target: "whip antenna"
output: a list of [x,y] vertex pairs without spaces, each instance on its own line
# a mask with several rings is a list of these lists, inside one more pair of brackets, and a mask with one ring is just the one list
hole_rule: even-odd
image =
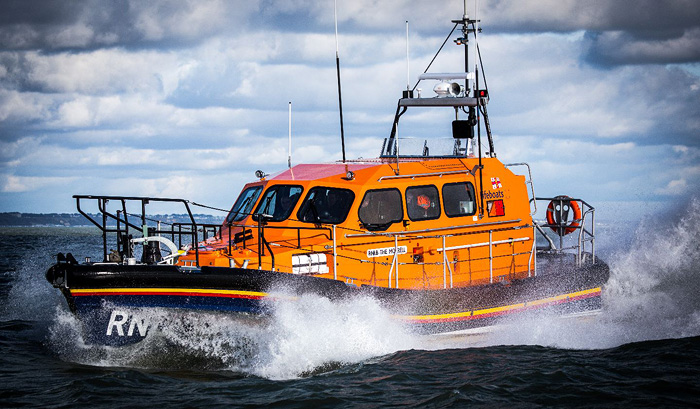
[[407,79],[407,91],[411,91],[410,84],[410,64],[409,43],[409,22],[410,21],[406,20],[406,57]]
[[334,12],[335,32],[336,54],[336,64],[337,74],[338,90],[339,104],[340,126],[341,136],[342,156],[342,160],[344,164],[346,161],[345,148],[344,135],[343,118],[342,101],[341,84],[340,69],[339,58],[338,35],[337,8],[337,0],[334,0]]
[[288,115],[289,119],[288,124],[288,166],[291,170],[292,164],[291,166],[292,148],[292,127],[291,129],[292,123],[291,124],[292,114],[292,103],[290,100],[288,107],[288,111],[289,111]]

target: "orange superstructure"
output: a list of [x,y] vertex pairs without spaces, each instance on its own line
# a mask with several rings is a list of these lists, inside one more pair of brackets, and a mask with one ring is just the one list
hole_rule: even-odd
[[[253,211],[235,218],[230,215],[222,228],[221,240],[211,240],[199,251],[200,265],[243,267],[309,275],[353,283],[395,288],[427,289],[468,286],[527,277],[534,272],[534,234],[525,177],[511,172],[496,158],[482,159],[483,177],[478,177],[478,160],[474,158],[424,158],[399,162],[400,174],[396,174],[396,163],[386,160],[315,165],[298,165],[279,174],[245,186],[244,191],[258,190],[258,195],[245,206]],[[476,194],[480,189],[480,179],[484,180],[484,207]],[[192,257],[181,257],[180,263],[186,265],[194,261]],[[282,210],[285,205],[284,216],[264,215]],[[287,204],[281,197],[291,189]],[[328,211],[338,211],[337,215],[329,216]],[[321,200],[319,190],[326,195]],[[322,202],[336,199],[337,203]]]

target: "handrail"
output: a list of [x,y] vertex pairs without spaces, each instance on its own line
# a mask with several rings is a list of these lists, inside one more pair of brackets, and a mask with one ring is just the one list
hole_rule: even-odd
[[[199,266],[199,227],[203,227],[202,234],[206,237],[208,229],[213,228],[215,237],[220,226],[208,224],[198,224],[189,206],[189,202],[183,199],[129,196],[95,195],[74,195],[78,212],[99,229],[102,233],[104,263],[108,260],[107,249],[107,233],[116,233],[118,242],[129,236],[129,228],[142,232],[145,237],[147,224],[146,205],[152,202],[182,203],[191,223],[174,223],[170,230],[163,230],[158,227],[153,233],[158,234],[169,234],[173,237],[178,234],[180,241],[183,235],[191,237],[195,253],[196,265]],[[140,217],[142,225],[138,226],[128,220],[127,202],[140,202],[141,213]],[[82,201],[88,201],[94,200],[102,217],[101,224],[83,210],[81,206]],[[108,201],[117,201],[121,203],[121,208],[115,216],[107,210]],[[116,228],[109,228],[108,220],[116,221]],[[182,226],[189,226],[191,231],[182,231]],[[131,256],[130,251],[124,250]],[[175,230],[176,225],[180,230]]]
[[[332,237],[332,227],[301,226],[277,226],[266,224],[264,229],[297,230],[297,246],[300,247],[301,246],[300,241],[301,241],[300,232],[302,230],[316,230],[321,231],[325,230],[330,234],[325,237],[330,241]],[[252,225],[231,223],[231,227],[239,227],[244,230],[247,228],[258,228],[257,224]],[[231,239],[229,233],[229,240]]]
[[[572,249],[576,250],[575,256],[576,264],[579,267],[583,265],[586,247],[586,242],[591,242],[591,263],[595,265],[595,208],[585,201],[577,198],[571,198],[563,199],[555,197],[535,197],[534,200],[552,201],[557,200],[563,201],[566,200],[579,202],[581,204],[582,212],[580,219],[577,218],[578,226],[570,226],[579,231],[575,245],[571,247],[564,247],[564,234],[559,234],[560,247],[557,249],[554,245],[551,239],[542,228],[548,227],[551,228],[562,228],[558,225],[552,225],[548,223],[540,224],[533,221],[540,232],[550,243],[550,251],[561,253],[568,249]],[[587,228],[587,220],[590,220],[590,232]],[[590,219],[587,217],[590,213]]]
[[378,232],[380,233],[369,232],[354,234],[345,234],[346,238],[362,237],[385,236],[389,237],[393,236],[406,237],[412,237],[413,234],[420,233],[425,233],[446,230],[452,230],[490,226],[514,223],[519,223],[522,219],[514,219],[510,220],[473,224],[469,225],[449,226],[434,228],[418,230],[394,232]]
[[463,97],[449,97],[447,98],[404,98],[400,99],[398,105],[401,107],[414,107],[418,106],[429,107],[462,107],[466,106],[471,107],[476,107],[485,100],[485,98]]
[[[455,246],[444,248],[439,248],[434,251],[441,252],[445,252],[453,250],[466,249],[468,248],[481,247],[489,245],[494,245],[525,241],[531,240],[529,237],[522,237],[518,238],[494,241],[465,245]],[[491,229],[489,232],[490,233],[494,232]]]
[[[536,276],[537,274],[537,270],[536,265],[537,267],[536,252],[536,231],[534,227],[533,226],[533,230],[532,234],[533,234],[532,246],[529,259],[528,260],[528,277],[532,277],[531,265],[534,265],[534,275]],[[534,260],[534,264],[533,263],[533,258]]]
[[[388,288],[399,288],[398,270],[400,265],[421,264],[434,264],[443,266],[443,288],[447,288],[447,274],[449,270],[449,285],[451,289],[454,284],[454,272],[451,264],[463,262],[458,260],[450,261],[447,256],[448,251],[484,246],[489,246],[489,256],[485,258],[489,260],[489,281],[493,283],[493,260],[497,258],[523,255],[528,254],[527,276],[532,277],[532,261],[536,258],[535,229],[538,225],[527,225],[523,226],[513,226],[506,228],[470,232],[466,234],[489,234],[489,242],[475,243],[467,245],[451,246],[445,246],[446,238],[458,236],[454,234],[444,234],[432,236],[420,236],[425,237],[440,238],[443,244],[441,248],[433,249],[438,253],[442,252],[442,261],[436,263],[410,262],[399,262],[398,257],[398,240],[413,237],[403,234],[407,232],[371,234],[346,234],[345,237],[355,237],[378,236],[392,237],[394,251],[390,262],[378,262],[365,259],[356,259],[361,262],[372,262],[389,267],[388,278]],[[516,247],[512,246],[512,251],[505,254],[494,254],[493,250],[494,246],[510,243],[512,245],[519,242],[525,242],[533,240],[533,245],[526,251],[514,252]],[[532,237],[519,237],[493,241],[492,234],[498,232],[521,230],[523,228],[532,228]],[[335,241],[334,244],[325,246],[326,250],[333,250],[334,266],[336,265],[335,259],[337,257]],[[480,225],[496,225],[504,223],[512,223],[513,221],[485,223]],[[425,230],[445,230],[443,228]],[[460,228],[465,226],[456,226]]]
[[[493,283],[494,279],[493,270],[493,260],[502,257],[512,257],[518,255],[529,254],[528,263],[528,277],[532,276],[531,266],[533,258],[536,257],[536,247],[533,239],[533,245],[528,251],[515,253],[515,246],[512,247],[512,252],[505,254],[500,254],[494,255],[493,248],[498,245],[511,243],[509,244],[513,245],[518,242],[526,242],[532,239],[529,237],[522,237],[493,241],[492,236],[494,229],[480,233],[489,233],[489,241],[487,242],[456,246],[445,246],[446,237],[455,237],[448,235],[437,236],[442,239],[443,247],[434,250],[437,252],[442,252],[442,261],[434,264],[442,264],[443,268],[443,288],[447,288],[447,273],[449,270],[449,287],[453,289],[454,281],[454,272],[452,268],[452,262],[448,260],[447,255],[448,251],[478,247],[489,247],[489,256],[483,259],[489,259],[489,282]],[[392,259],[390,263],[379,263],[390,266],[388,274],[388,288],[399,288],[399,283],[398,270],[400,265],[417,264],[422,263],[410,262],[398,262],[398,236],[394,236],[394,250]],[[360,260],[363,262],[370,262],[367,260]],[[461,262],[455,259],[454,263]]]
[[408,178],[413,179],[421,177],[425,177],[436,176],[441,177],[444,175],[458,174],[465,173],[470,174],[474,176],[479,165],[475,165],[473,169],[469,170],[469,169],[454,171],[436,172],[413,174],[391,175],[382,176],[376,181],[381,182],[386,179],[399,179]]
[[394,236],[394,251],[391,266],[389,271],[388,282],[388,288],[392,288],[391,284],[392,278],[392,272],[394,271],[394,267],[396,267],[396,288],[398,289],[399,285],[398,270],[398,264],[399,266],[398,259],[398,237]]
[[505,168],[516,166],[525,166],[527,169],[529,179],[527,179],[525,183],[530,186],[531,195],[532,199],[530,200],[534,205],[534,210],[531,211],[530,215],[533,216],[537,213],[537,203],[535,199],[534,201],[535,196],[534,189],[534,185],[532,181],[532,175],[530,167],[528,163],[523,162],[519,163],[504,164]]

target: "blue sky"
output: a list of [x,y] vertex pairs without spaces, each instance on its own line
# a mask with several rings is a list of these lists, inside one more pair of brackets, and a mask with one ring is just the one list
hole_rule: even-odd
[[[340,158],[332,0],[162,1],[56,1],[4,0],[0,5],[0,211],[39,212],[74,212],[73,194],[101,194],[179,197],[217,207],[229,208],[244,183],[253,179],[256,168],[270,173],[287,167],[287,102],[293,101],[293,163],[324,162]],[[598,207],[603,216],[636,218],[652,209],[680,204],[700,191],[700,4],[696,1],[641,1],[504,0],[479,2],[483,31],[479,39],[491,97],[489,108],[497,155],[505,162],[528,162],[532,167],[537,195],[565,194],[584,198]],[[405,20],[410,21],[412,84],[462,13],[463,2],[402,0],[339,0],[338,11],[347,157],[376,157],[390,128],[398,97],[406,85]],[[408,129],[449,135],[449,119],[432,112],[406,119]],[[433,71],[460,71],[461,49],[450,41]],[[427,95],[432,85],[421,85]]]

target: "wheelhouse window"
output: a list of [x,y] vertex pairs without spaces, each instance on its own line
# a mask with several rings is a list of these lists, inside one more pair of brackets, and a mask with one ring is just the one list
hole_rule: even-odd
[[351,190],[325,187],[315,187],[310,190],[302,204],[296,218],[303,222],[314,223],[324,223],[335,224],[342,223],[346,219],[351,206],[354,200],[355,196]]
[[408,217],[413,221],[427,220],[439,218],[441,213],[438,190],[434,185],[427,185],[423,186],[410,187],[406,189],[406,206]]
[[241,221],[250,214],[264,186],[261,185],[249,187],[242,192],[237,199],[226,219],[226,224]]
[[276,222],[285,220],[289,217],[297,202],[303,190],[302,186],[290,185],[274,185],[266,190],[253,216],[254,220],[259,220],[260,215],[264,215],[266,220]]
[[461,182],[459,183],[455,183],[445,184],[442,188],[442,192],[445,212],[448,217],[456,217],[476,214],[476,206],[474,186],[468,182]]
[[398,189],[380,189],[376,190],[371,190],[367,191],[361,203],[358,213],[359,219],[366,229],[372,231],[386,230],[392,223],[402,221],[403,219],[403,209],[402,205],[401,194]]

